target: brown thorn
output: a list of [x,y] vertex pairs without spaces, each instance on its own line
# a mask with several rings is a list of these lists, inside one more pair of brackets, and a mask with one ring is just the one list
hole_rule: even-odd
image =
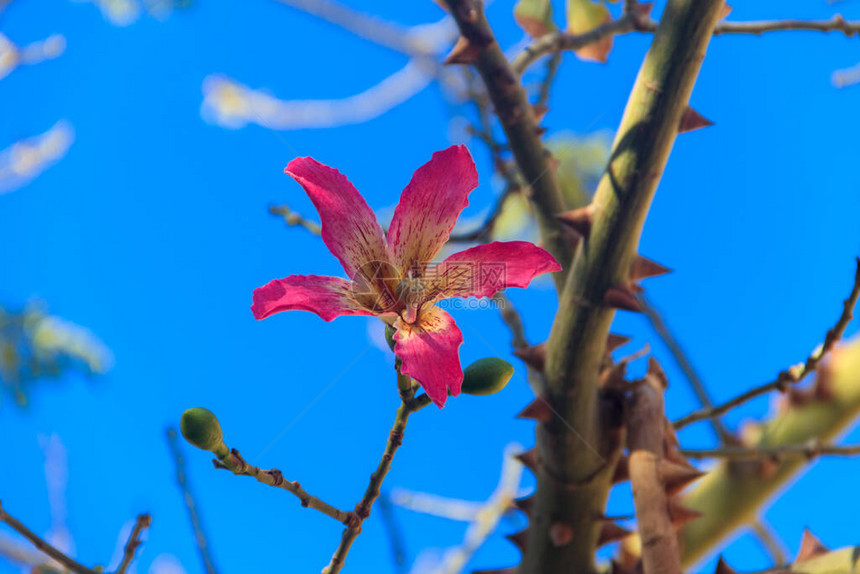
[[691,107],[688,106],[684,112],[678,129],[678,133],[683,133],[714,125],[714,123],[703,116]]
[[608,306],[634,312],[642,312],[643,310],[636,296],[629,285],[616,285],[608,289],[605,293],[603,299],[603,303]]
[[659,469],[667,494],[671,496],[681,491],[688,485],[706,474],[693,468],[686,466],[677,464],[663,458],[659,463]]
[[620,347],[628,343],[632,340],[630,337],[609,333],[606,344],[606,352],[610,353],[616,350]]
[[630,280],[634,282],[643,279],[670,273],[672,270],[654,261],[637,254],[631,266],[630,276]]
[[542,104],[537,104],[532,106],[533,113],[536,124],[540,123],[544,118],[549,110],[549,106]]
[[537,345],[526,347],[514,350],[513,354],[524,362],[530,367],[540,372],[543,372],[546,356],[546,343],[541,343]]
[[559,221],[566,226],[575,230],[581,235],[585,237],[589,235],[593,223],[595,210],[594,205],[590,204],[589,205],[568,211],[560,214],[556,216]]
[[538,454],[536,448],[532,448],[514,456],[527,468],[528,468],[534,472],[536,471],[538,463]]
[[525,552],[527,542],[528,538],[528,533],[526,528],[522,530],[512,534],[507,535],[504,537],[514,544],[521,552]]
[[702,513],[683,506],[678,502],[673,499],[669,503],[668,508],[672,524],[677,528],[682,526],[702,516]]
[[629,458],[624,454],[619,460],[615,468],[612,480],[612,485],[627,481],[630,477],[629,472]]
[[513,500],[514,507],[529,516],[534,505],[534,499],[533,495]]
[[804,529],[803,536],[801,541],[799,553],[794,562],[801,562],[815,557],[825,553],[829,552],[829,549],[823,545],[821,541],[808,530],[810,529]]
[[599,547],[622,539],[633,533],[610,520],[603,520],[601,524],[597,545]]
[[552,419],[554,415],[553,409],[550,406],[546,398],[539,396],[523,409],[517,416],[517,418],[526,419],[532,419],[537,421],[546,423]]
[[461,35],[452,50],[445,59],[443,63],[446,65],[457,64],[463,64],[470,65],[475,63],[483,50],[483,46],[478,45]]
[[725,562],[721,555],[717,564],[716,569],[714,574],[737,574],[737,572]]
[[664,390],[668,388],[668,379],[662,367],[656,358],[652,356],[648,361],[648,369],[647,373],[658,381],[662,389]]

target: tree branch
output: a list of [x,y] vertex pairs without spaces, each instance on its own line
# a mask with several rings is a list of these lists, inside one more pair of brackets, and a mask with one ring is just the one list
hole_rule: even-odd
[[137,548],[141,545],[140,537],[145,529],[151,525],[151,516],[147,514],[140,514],[137,518],[124,548],[123,557],[120,564],[114,574],[125,574],[127,570],[134,558]]
[[89,568],[77,562],[41,538],[29,529],[22,523],[12,516],[7,513],[0,502],[0,522],[5,523],[29,541],[36,548],[71,572],[78,574],[97,574],[97,571]]
[[[619,18],[601,25],[585,33],[575,35],[558,32],[547,34],[537,39],[514,59],[513,66],[516,72],[521,74],[533,63],[542,56],[551,53],[578,50],[588,45],[599,41],[606,37],[626,34],[632,32],[655,32],[657,24],[649,18],[638,15],[632,10]],[[841,32],[850,37],[860,33],[860,22],[848,22],[839,14],[828,20],[814,20],[810,21],[793,19],[783,20],[743,22],[723,22],[715,25],[713,35],[738,34],[752,34],[756,35],[776,31],[806,31]]]
[[[481,0],[446,0],[456,21],[463,39],[474,50],[479,51],[473,62],[485,85],[524,181],[530,187],[537,214],[537,219],[544,247],[566,268],[570,264],[572,252],[570,244],[555,216],[564,210],[564,205],[554,172],[542,144],[534,112],[524,89],[496,40],[483,12],[483,6]],[[564,280],[562,272],[553,275],[557,289],[561,289]]]
[[272,205],[268,207],[270,214],[282,217],[287,226],[301,226],[313,235],[321,235],[321,228],[319,224],[311,220],[305,218],[298,213],[294,211],[287,205]]
[[299,482],[286,480],[281,471],[277,469],[263,470],[246,462],[237,449],[231,449],[226,455],[213,461],[216,468],[229,470],[237,475],[251,476],[261,483],[288,491],[299,498],[302,506],[312,508],[344,524],[349,524],[355,521],[353,513],[340,510],[310,494],[302,488]]
[[730,446],[717,449],[681,449],[681,454],[687,457],[696,459],[717,458],[736,460],[768,459],[777,462],[790,458],[803,458],[811,460],[821,456],[853,456],[860,455],[860,445],[843,446],[824,444],[814,439],[806,443],[769,446],[737,447]]
[[369,484],[362,498],[351,513],[351,519],[343,533],[341,540],[331,559],[329,565],[322,570],[322,574],[336,574],[340,572],[344,565],[347,556],[353,543],[361,531],[363,521],[369,517],[373,504],[379,496],[382,483],[388,472],[395,454],[402,443],[408,418],[411,414],[429,403],[426,394],[413,399],[413,384],[409,377],[401,374],[398,369],[398,386],[401,396],[401,404],[397,411],[394,423],[390,431],[385,450],[376,470],[371,476]]
[[[788,456],[776,461],[770,458],[751,460],[723,460],[692,488],[681,495],[681,504],[700,513],[701,517],[684,525],[681,533],[682,563],[689,568],[737,528],[753,521],[770,498],[805,468],[808,462],[804,456]],[[757,449],[777,449],[784,445],[808,445],[810,440],[829,445],[860,416],[860,339],[833,349],[819,371],[815,384],[806,391],[792,390],[771,418],[759,424],[750,424],[742,435],[743,447]]]
[[642,562],[644,574],[682,574],[677,537],[669,511],[669,499],[663,477],[665,438],[665,421],[663,396],[665,379],[650,369],[645,381],[634,390],[628,402],[627,441],[629,452],[628,466],[636,511],[639,536],[642,541]]
[[843,311],[834,327],[827,332],[824,343],[809,356],[803,364],[797,365],[781,372],[773,381],[749,390],[718,406],[703,409],[694,412],[674,422],[675,429],[680,429],[695,422],[718,416],[757,397],[775,390],[785,392],[791,384],[797,383],[816,370],[821,360],[831,351],[834,346],[842,337],[846,328],[853,318],[853,311],[860,297],[860,256],[856,260],[856,268],[853,286],[848,298],[843,302]]
[[[606,294],[614,289],[628,286],[642,228],[659,180],[672,148],[715,23],[724,5],[722,0],[670,0],[632,91],[619,128],[608,165],[592,202],[594,217],[588,237],[582,241],[570,270],[547,345],[546,376],[549,400],[564,422],[557,417],[537,425],[538,487],[521,574],[564,572],[590,573],[595,570],[594,557],[602,523],[597,519],[604,511],[615,465],[621,455],[617,406],[606,404],[599,390],[607,339],[616,308]],[[569,524],[574,533],[569,543],[561,544],[551,535],[554,524]]]

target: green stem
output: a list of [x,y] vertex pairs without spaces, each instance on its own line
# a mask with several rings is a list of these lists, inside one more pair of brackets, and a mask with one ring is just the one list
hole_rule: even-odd
[[[599,516],[603,513],[613,470],[620,453],[616,410],[601,410],[599,378],[607,337],[616,310],[602,302],[609,288],[630,285],[629,272],[648,210],[676,137],[715,24],[724,4],[721,0],[671,0],[667,6],[629,98],[608,165],[593,200],[595,214],[592,229],[571,266],[547,346],[546,378],[550,403],[561,416],[537,425],[538,489],[521,574],[565,572],[589,573],[595,571],[594,556],[600,528]],[[569,544],[557,544],[551,533],[556,523],[570,524],[575,532]]]

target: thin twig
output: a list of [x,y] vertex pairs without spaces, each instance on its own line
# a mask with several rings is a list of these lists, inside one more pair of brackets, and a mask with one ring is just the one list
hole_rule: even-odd
[[781,372],[773,381],[749,390],[726,402],[716,407],[705,408],[694,412],[674,422],[674,428],[679,429],[695,422],[721,415],[728,411],[753,399],[775,390],[783,392],[792,384],[797,383],[816,370],[821,361],[842,337],[845,330],[853,317],[853,311],[860,296],[860,256],[856,260],[856,269],[852,291],[848,297],[843,303],[843,311],[835,325],[827,333],[823,344],[810,355],[802,365],[797,365]]
[[0,522],[5,523],[25,538],[39,550],[71,572],[78,574],[97,574],[97,572],[77,562],[41,538],[19,521],[7,513],[0,502]]
[[212,459],[216,468],[231,470],[234,474],[249,476],[264,484],[286,490],[299,498],[302,506],[312,508],[344,524],[350,524],[354,522],[354,513],[340,510],[318,498],[311,495],[303,489],[298,481],[290,481],[285,478],[280,470],[276,469],[263,470],[246,462],[237,449],[232,449],[227,455],[220,459]]
[[[657,25],[655,21],[631,11],[618,18],[582,34],[569,34],[558,32],[547,34],[537,39],[514,59],[513,66],[516,71],[521,74],[533,63],[543,55],[561,51],[577,50],[596,42],[608,36],[614,36],[634,32],[655,32]],[[860,33],[860,22],[849,22],[839,15],[827,20],[800,20],[796,19],[744,22],[721,22],[714,27],[714,35],[737,34],[752,34],[756,35],[776,31],[802,31],[841,32],[850,37]]]
[[778,462],[786,458],[794,458],[799,457],[811,460],[820,456],[853,456],[860,455],[860,445],[838,446],[822,444],[817,441],[811,441],[807,443],[773,446],[738,447],[730,446],[717,449],[684,449],[680,451],[685,457],[697,459],[714,458],[736,460],[763,459],[771,459]]
[[183,496],[194,534],[201,560],[207,574],[217,574],[217,569],[209,551],[209,547],[196,501],[187,478],[185,460],[178,439],[178,433],[171,427],[167,432],[167,440],[175,463],[177,484]]
[[321,229],[320,225],[313,221],[305,218],[296,212],[291,210],[288,205],[270,205],[269,210],[270,214],[282,217],[288,226],[295,226],[297,225],[302,227],[312,234],[317,236],[321,234]]
[[785,551],[785,545],[779,538],[777,534],[772,527],[761,517],[752,523],[751,527],[756,537],[770,556],[774,566],[779,567],[788,564],[788,558]]
[[[667,347],[689,382],[702,407],[709,408],[713,406],[713,402],[704,383],[684,350],[666,324],[661,314],[643,293],[638,296],[643,309],[655,331]],[[721,442],[731,442],[733,436],[717,417],[712,417],[711,422]]]
[[493,301],[497,304],[502,319],[509,329],[512,336],[512,340],[511,344],[515,349],[519,349],[531,346],[526,336],[523,322],[520,314],[507,296],[503,290],[492,296]]
[[152,520],[150,515],[146,514],[142,514],[138,516],[124,548],[123,557],[120,564],[114,574],[125,574],[127,570],[134,558],[137,549],[141,543],[140,538],[144,530],[150,526]]
[[350,548],[357,537],[361,532],[362,523],[370,514],[372,506],[379,496],[382,483],[391,467],[391,463],[397,450],[402,443],[408,418],[411,414],[429,403],[429,399],[419,400],[427,394],[413,399],[412,395],[414,391],[411,379],[398,371],[397,377],[401,398],[401,404],[397,411],[394,423],[390,431],[385,450],[376,470],[371,476],[368,486],[362,498],[352,513],[353,519],[343,533],[341,540],[328,565],[322,570],[322,574],[337,574],[343,567]]

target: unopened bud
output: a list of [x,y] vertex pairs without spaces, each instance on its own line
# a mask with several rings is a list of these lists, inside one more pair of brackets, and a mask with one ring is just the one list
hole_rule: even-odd
[[473,395],[489,395],[501,391],[507,384],[513,375],[514,367],[506,361],[495,357],[488,357],[474,362],[465,369],[462,387],[462,392]]
[[223,436],[219,421],[212,412],[204,408],[197,407],[186,410],[182,415],[180,427],[183,436],[189,443],[201,449],[211,451],[220,457],[227,454],[227,449],[223,442]]

